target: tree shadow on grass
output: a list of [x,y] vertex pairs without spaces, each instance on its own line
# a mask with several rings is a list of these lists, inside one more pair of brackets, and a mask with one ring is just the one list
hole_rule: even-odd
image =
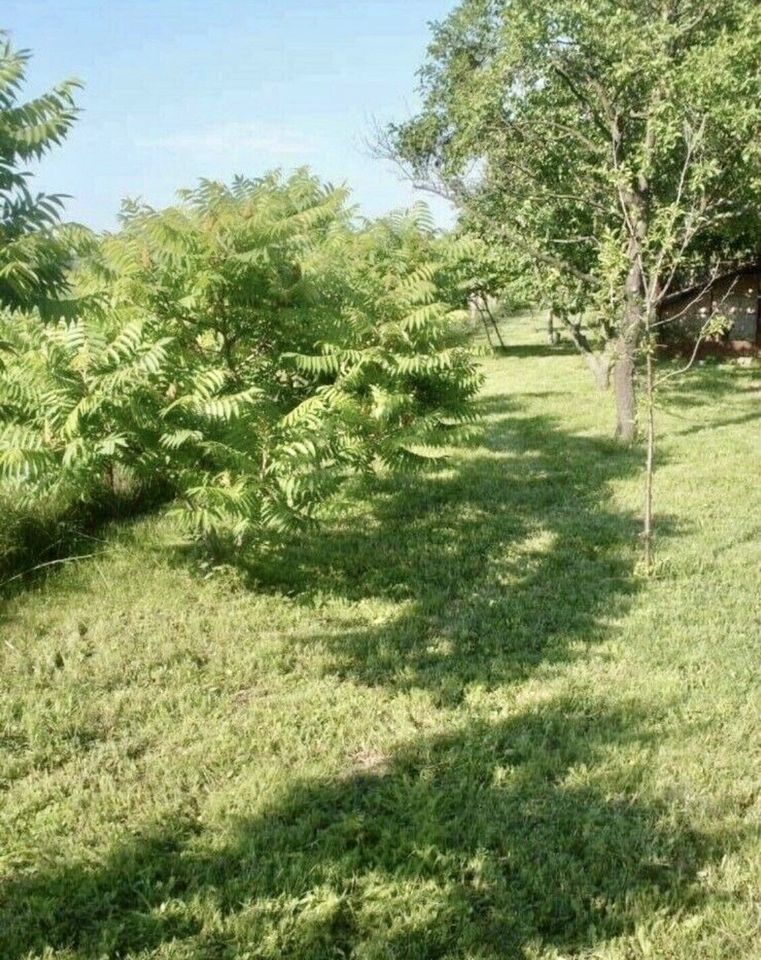
[[[468,683],[496,684],[525,678],[542,663],[562,661],[609,634],[611,621],[626,607],[637,585],[631,574],[636,555],[636,518],[615,508],[610,499],[610,482],[640,470],[640,453],[601,438],[569,435],[546,417],[524,416],[510,398],[496,396],[482,404],[488,430],[483,447],[456,457],[449,470],[375,484],[373,496],[363,501],[365,514],[347,515],[326,526],[317,536],[297,537],[275,553],[242,562],[252,587],[290,592],[297,601],[315,606],[315,626],[300,641],[307,644],[319,643],[330,650],[329,672],[358,678],[362,683],[433,688],[447,704],[459,699]],[[387,614],[380,623],[343,623],[321,614],[325,596],[386,601]]]
[[[673,379],[661,391],[662,400],[668,407],[685,408],[719,402],[743,403],[749,399],[758,398],[760,372],[758,368],[739,368],[735,363],[725,362],[708,362],[703,366],[691,369],[684,374]],[[663,364],[661,373],[666,375],[681,368],[678,360]]]
[[128,535],[130,528],[142,519],[158,512],[166,503],[169,495],[166,489],[155,487],[121,494],[105,491],[94,497],[91,502],[75,502],[65,507],[17,509],[12,514],[1,518],[5,525],[0,542],[0,601],[8,600],[58,572],[72,562],[97,556],[115,537]]
[[[450,714],[450,732],[402,744],[388,756],[367,752],[340,778],[284,781],[283,793],[233,823],[206,822],[196,796],[174,817],[116,845],[103,860],[37,868],[5,882],[0,917],[0,957],[19,960],[31,951],[71,949],[78,958],[141,956],[147,951],[184,958],[461,958],[523,958],[542,948],[581,950],[629,933],[652,916],[688,912],[698,903],[696,873],[727,839],[698,835],[643,785],[651,714],[631,704],[616,709],[587,693],[578,700],[547,696],[492,721],[470,722],[463,710]],[[284,590],[315,611],[315,630],[293,642],[322,644],[331,654],[325,670],[393,690],[426,689],[442,707],[459,703],[469,685],[494,686],[524,679],[541,666],[564,663],[606,637],[633,595],[634,519],[610,502],[609,484],[639,469],[639,455],[604,440],[566,434],[547,418],[525,416],[514,401],[499,396],[483,403],[488,433],[482,448],[457,455],[447,470],[373,484],[371,499],[315,535],[295,537],[280,553],[241,564],[256,589]],[[337,619],[325,597],[388,601],[382,622]]]
[[507,343],[503,346],[495,347],[493,352],[496,357],[527,358],[539,358],[578,355],[578,350],[570,342],[562,341],[553,345],[547,342],[530,344],[523,343],[517,344]]
[[669,419],[666,435],[687,436],[727,426],[750,424],[761,420],[761,383],[758,370],[741,368],[727,362],[710,364],[679,377],[666,384],[659,395],[659,406]]
[[[716,420],[718,419],[703,420],[695,422],[690,426],[675,430],[669,430],[667,436],[690,436],[708,430],[716,430],[725,427],[761,422],[761,409],[734,416]],[[673,417],[673,412],[669,411]]]
[[547,699],[500,722],[471,724],[455,732],[403,746],[391,757],[359,758],[356,769],[343,778],[292,783],[285,793],[254,815],[211,827],[187,811],[115,848],[103,862],[43,870],[5,885],[0,927],[0,954],[7,960],[21,960],[28,951],[71,950],[76,958],[143,956],[162,947],[161,956],[189,958],[289,958],[307,960],[347,957],[400,958],[525,958],[544,948],[575,952],[633,932],[650,918],[689,914],[701,904],[697,872],[733,839],[699,834],[641,789],[650,720],[631,705],[616,713],[593,700]]

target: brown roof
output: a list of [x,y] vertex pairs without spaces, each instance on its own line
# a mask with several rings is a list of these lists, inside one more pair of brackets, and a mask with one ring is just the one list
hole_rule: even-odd
[[707,290],[720,281],[753,273],[761,269],[761,259],[735,266],[711,278],[706,278],[689,286],[670,293],[662,300],[662,305],[666,305],[689,295],[694,295],[703,290]]

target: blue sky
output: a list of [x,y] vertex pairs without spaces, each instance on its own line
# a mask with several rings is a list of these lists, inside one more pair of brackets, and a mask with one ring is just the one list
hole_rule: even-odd
[[[364,214],[373,216],[420,199],[389,164],[369,158],[364,142],[374,120],[405,119],[417,105],[415,72],[422,62],[428,38],[428,22],[443,17],[455,4],[450,0],[155,0],[2,0],[0,27],[10,31],[14,45],[33,50],[27,94],[35,93],[72,74],[86,83],[79,99],[84,113],[63,147],[50,154],[35,171],[37,189],[71,194],[66,216],[97,228],[112,228],[123,196],[140,196],[156,206],[171,203],[175,189],[193,184],[200,176],[227,179],[237,172],[253,177],[270,168],[307,164],[326,181],[349,183]],[[442,225],[450,220],[445,203],[430,203]]]

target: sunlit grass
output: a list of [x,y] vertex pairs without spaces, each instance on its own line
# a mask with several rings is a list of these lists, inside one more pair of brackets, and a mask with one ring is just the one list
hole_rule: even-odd
[[202,563],[161,515],[110,527],[89,545],[98,556],[58,571],[15,594],[0,611],[1,655],[0,958],[97,958],[558,958],[749,960],[758,956],[761,849],[759,834],[761,584],[759,374],[727,365],[702,367],[665,397],[656,502],[659,525],[656,580],[636,575],[642,451],[621,451],[609,439],[613,414],[575,354],[547,350],[532,318],[503,330],[517,348],[486,363],[483,440],[425,476],[360,484],[332,509],[322,532],[297,536],[280,552],[259,553],[219,567]]

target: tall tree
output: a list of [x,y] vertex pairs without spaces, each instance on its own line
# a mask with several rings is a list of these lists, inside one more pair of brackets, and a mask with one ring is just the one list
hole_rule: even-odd
[[0,32],[0,307],[19,309],[36,306],[59,291],[64,283],[67,248],[62,237],[55,234],[64,198],[59,195],[33,194],[30,188],[31,173],[24,166],[31,161],[38,160],[54,146],[60,144],[76,118],[77,112],[73,97],[78,81],[67,80],[46,93],[26,101],[20,99],[30,55],[30,51],[14,49],[7,37]]
[[388,129],[386,144],[418,183],[456,200],[489,241],[514,246],[531,256],[576,344],[601,364],[599,380],[605,382],[607,360],[612,360],[619,438],[629,442],[635,435],[635,359],[644,331],[654,322],[661,302],[687,272],[753,253],[761,236],[761,6],[754,0],[470,0],[463,0],[448,18],[435,26],[426,62],[421,71],[423,106],[417,117]]

